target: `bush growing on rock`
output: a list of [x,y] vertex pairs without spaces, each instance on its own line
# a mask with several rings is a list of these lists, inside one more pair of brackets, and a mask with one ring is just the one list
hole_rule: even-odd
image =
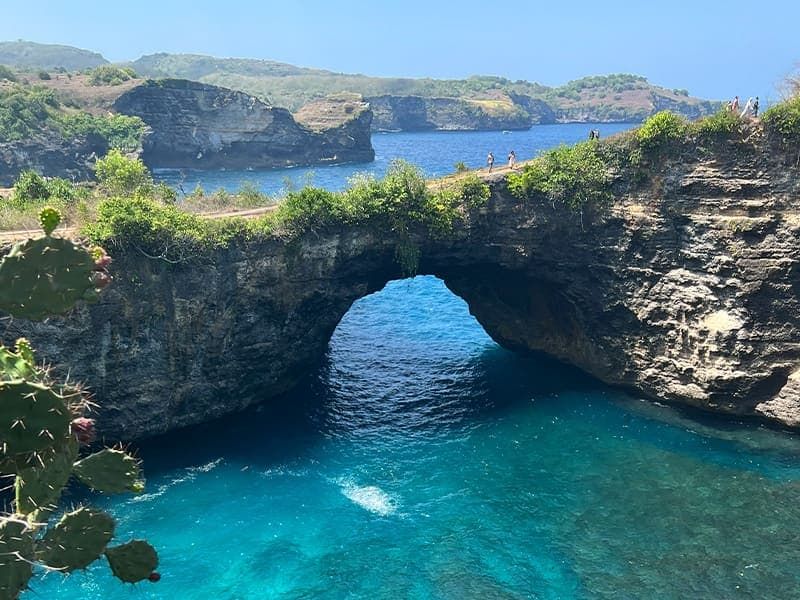
[[550,200],[553,204],[562,203],[574,210],[581,211],[586,207],[592,205],[603,206],[611,200],[609,167],[600,152],[598,142],[589,141],[570,146],[562,146],[546,152],[524,166],[521,172],[508,175],[509,188],[514,195],[523,199],[541,195]]
[[137,75],[133,69],[127,67],[123,68],[110,65],[104,65],[94,69],[89,72],[89,81],[92,86],[110,85],[111,86],[118,85],[124,82],[137,77]]
[[19,177],[13,188],[13,201],[19,205],[38,200],[47,200],[50,196],[50,191],[44,178],[33,170],[22,171]]
[[741,135],[744,125],[743,119],[736,113],[728,110],[723,109],[712,115],[701,119],[694,123],[692,127],[702,141],[719,141],[732,138]]
[[800,94],[776,105],[771,107],[763,114],[762,119],[764,125],[768,131],[781,138],[784,143],[800,143]]
[[656,152],[671,145],[684,140],[689,130],[689,125],[685,118],[669,111],[661,111],[646,120],[636,132],[637,140],[645,152]]
[[97,160],[95,167],[96,176],[100,185],[113,195],[128,195],[133,194],[143,187],[151,187],[153,182],[148,169],[140,159],[126,156],[120,151],[113,148],[105,157]]

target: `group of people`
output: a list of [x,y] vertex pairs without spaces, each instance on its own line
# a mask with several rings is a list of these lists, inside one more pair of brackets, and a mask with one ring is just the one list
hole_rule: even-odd
[[[514,150],[510,150],[508,157],[508,164],[509,168],[514,169],[516,164],[516,155]],[[495,158],[492,152],[488,152],[487,161],[488,171],[491,172],[494,164]]]
[[[750,116],[754,118],[758,118],[759,106],[759,97],[757,96],[754,98],[749,98],[740,114],[741,117]],[[728,111],[734,113],[734,114],[739,113],[740,104],[738,94],[734,99],[728,102],[726,107]]]

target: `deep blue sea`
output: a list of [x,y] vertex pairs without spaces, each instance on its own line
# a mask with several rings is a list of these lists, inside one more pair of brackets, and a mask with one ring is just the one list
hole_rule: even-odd
[[493,151],[496,165],[506,164],[508,153],[513,149],[520,161],[531,158],[544,149],[551,148],[563,143],[570,144],[586,139],[591,129],[599,129],[602,138],[630,128],[631,124],[563,124],[537,126],[525,131],[503,132],[446,132],[373,134],[372,139],[376,154],[375,162],[305,168],[301,167],[262,171],[218,171],[162,170],[156,172],[157,178],[189,194],[199,185],[207,192],[218,190],[236,191],[244,184],[252,184],[261,191],[270,194],[280,194],[288,189],[300,188],[307,184],[337,190],[345,187],[349,178],[358,173],[368,172],[382,177],[392,161],[399,158],[415,164],[429,177],[437,177],[453,173],[456,162],[463,162],[470,168],[485,167],[488,152]]
[[[391,282],[384,290],[356,302],[337,328],[322,365],[297,390],[263,407],[139,445],[148,481],[145,495],[92,499],[119,518],[118,538],[145,537],[160,550],[162,581],[131,586],[115,582],[102,562],[66,579],[55,573],[34,581],[31,598],[83,600],[408,599],[800,599],[800,437],[756,424],[686,413],[613,390],[573,370],[540,357],[516,355],[497,346],[469,314],[466,305],[433,276]],[[527,133],[491,138],[521,140]]]

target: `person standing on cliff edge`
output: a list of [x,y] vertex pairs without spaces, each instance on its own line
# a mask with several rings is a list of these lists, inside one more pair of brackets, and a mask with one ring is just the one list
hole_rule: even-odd
[[492,170],[494,162],[494,157],[492,152],[488,152],[487,160],[488,172],[492,173]]

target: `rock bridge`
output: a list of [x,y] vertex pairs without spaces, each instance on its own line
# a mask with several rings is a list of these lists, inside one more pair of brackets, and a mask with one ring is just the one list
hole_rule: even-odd
[[[713,158],[666,162],[639,191],[618,193],[612,209],[583,223],[575,213],[550,203],[518,200],[508,192],[503,173],[489,180],[493,196],[450,239],[415,239],[421,251],[418,273],[435,275],[464,300],[488,334],[507,349],[542,352],[576,366],[603,381],[651,397],[731,414],[761,416],[792,427],[800,427],[800,223],[797,170],[764,143],[725,161]],[[99,303],[41,325],[12,322],[6,335],[24,334],[31,337],[45,359],[67,367],[94,392],[102,408],[100,422],[109,439],[134,439],[209,420],[244,408],[288,390],[320,361],[337,324],[355,300],[380,289],[389,281],[403,276],[396,263],[394,236],[356,227],[310,233],[290,244],[271,239],[242,243],[219,251],[207,260],[175,264],[147,258],[133,248],[115,250],[115,281]]]

